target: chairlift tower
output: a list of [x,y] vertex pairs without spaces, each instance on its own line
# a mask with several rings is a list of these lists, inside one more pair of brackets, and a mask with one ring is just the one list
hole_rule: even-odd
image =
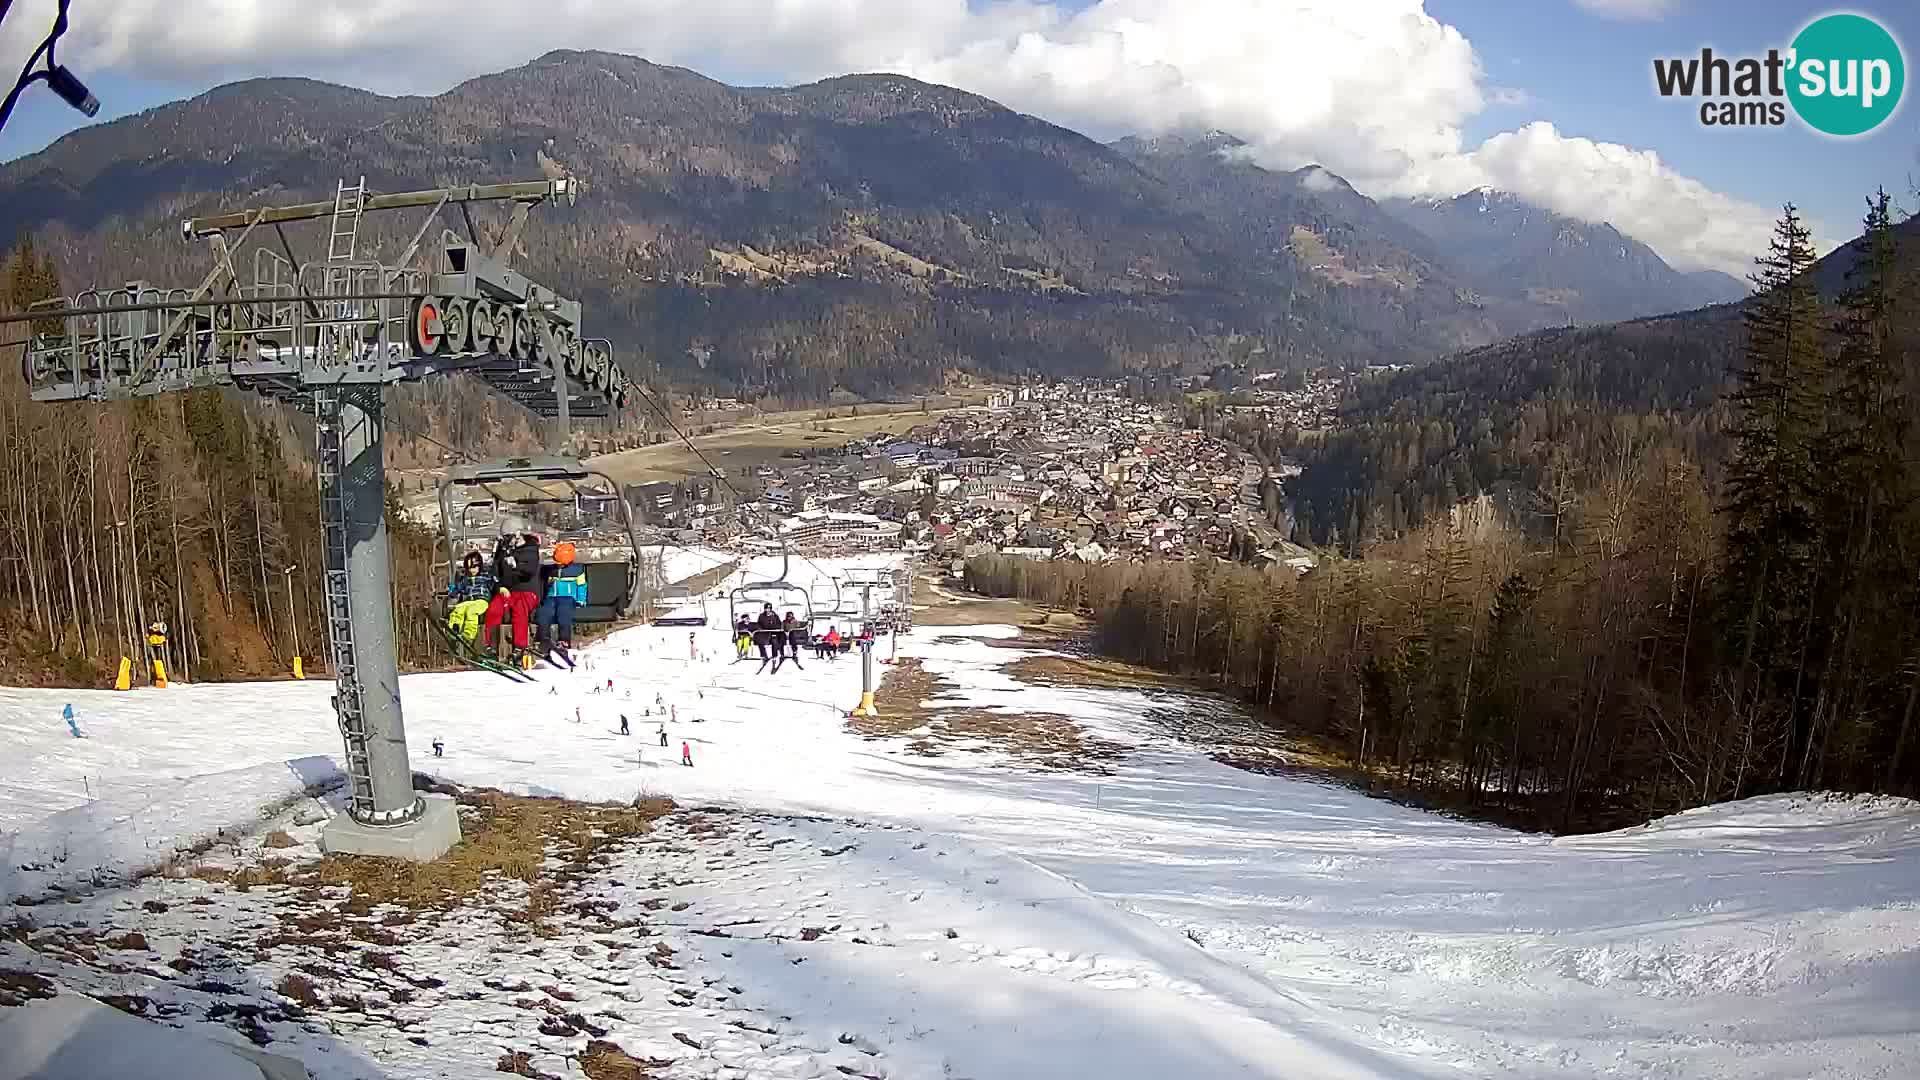
[[[453,805],[416,795],[406,746],[393,633],[385,508],[382,391],[389,384],[467,371],[555,424],[555,441],[563,446],[571,416],[601,417],[628,407],[630,388],[605,340],[581,338],[581,304],[524,277],[507,264],[533,207],[576,200],[581,185],[570,179],[447,187],[391,194],[372,194],[363,178],[340,182],[331,201],[226,212],[183,222],[184,237],[207,242],[212,267],[192,289],[134,281],[45,302],[0,322],[29,321],[58,329],[29,336],[21,368],[34,400],[48,402],[121,400],[216,387],[235,387],[288,403],[314,417],[324,556],[323,596],[351,802],[348,816],[331,822],[323,839],[327,850],[433,859],[459,840]],[[361,257],[361,225],[367,213],[426,210],[411,240],[391,263]],[[329,246],[323,259],[299,262],[283,225],[326,220]],[[500,202],[513,207],[496,244],[484,245],[471,211],[475,204]],[[458,209],[467,233],[444,230],[438,242],[421,247],[431,226],[449,205]],[[240,255],[251,250],[252,280],[242,280]]]

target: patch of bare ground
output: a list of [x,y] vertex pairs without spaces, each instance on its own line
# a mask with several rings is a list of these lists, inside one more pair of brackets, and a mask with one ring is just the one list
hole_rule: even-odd
[[930,704],[929,700],[958,686],[927,670],[919,658],[902,658],[886,672],[878,697],[885,705],[878,717],[853,716],[848,722],[849,730],[871,739],[906,739],[909,752],[935,757],[949,749],[995,748],[1027,763],[1053,768],[1092,772],[1107,772],[1102,762],[1122,756],[1128,748],[1090,735],[1071,718],[1058,713]]
[[525,1051],[516,1051],[501,1055],[496,1067],[496,1071],[527,1078],[531,1080],[560,1080],[559,1076],[536,1069],[532,1064],[532,1055]]
[[1004,671],[1024,683],[1040,687],[1072,688],[1197,691],[1202,689],[1184,680],[1126,662],[1093,656],[1073,656],[1044,655],[1023,657],[1009,662]]
[[1079,616],[1050,609],[1018,599],[985,597],[970,593],[944,579],[922,573],[915,576],[913,585],[914,619],[916,626],[969,626],[988,625],[1041,626],[1054,623],[1064,626],[1070,621],[1077,622]]
[[[248,849],[205,851],[203,864],[145,876],[116,899],[96,898],[82,917],[104,922],[36,927],[27,915],[0,926],[0,1007],[72,990],[103,997],[124,1012],[230,1026],[256,1044],[391,1025],[420,1047],[429,1045],[418,1025],[434,1008],[490,998],[517,1005],[528,1013],[490,1037],[501,1039],[467,1064],[531,1078],[585,1075],[589,1080],[655,1080],[672,1064],[665,1057],[630,1053],[611,1023],[632,1023],[613,1010],[580,1004],[590,992],[627,1002],[644,1002],[639,985],[668,984],[688,1007],[712,981],[685,970],[701,962],[660,937],[675,930],[667,912],[691,908],[655,895],[629,907],[606,893],[610,876],[631,881],[654,848],[689,855],[694,844],[734,849],[737,824],[727,813],[679,810],[669,799],[639,798],[633,804],[588,804],[486,791],[457,792],[466,839],[441,861],[421,865],[371,859],[315,858],[310,847],[276,848],[261,838]],[[477,950],[500,957],[501,965],[447,967],[449,953]],[[137,996],[117,992],[132,970],[150,979]],[[498,976],[532,971],[559,973],[532,993],[539,980]],[[658,922],[626,917],[634,906],[662,910]],[[615,889],[651,890],[673,886],[612,883]],[[296,849],[309,853],[303,861],[279,857]],[[572,1052],[553,1044],[556,1038],[574,1040]],[[220,913],[210,923],[200,904]]]
[[0,969],[0,1007],[23,1005],[33,1000],[54,997],[56,992],[52,983],[49,979],[31,972]]
[[653,1080],[658,1074],[657,1070],[667,1067],[672,1062],[658,1059],[640,1059],[632,1056],[613,1043],[602,1040],[591,1040],[578,1057],[579,1068],[589,1080]]
[[690,596],[698,596],[717,587],[738,569],[739,563],[735,561],[717,566],[670,584],[673,588],[684,588]]
[[926,606],[915,605],[914,618],[915,624],[921,626],[1023,625],[1041,614],[1038,610],[1020,601],[991,599],[969,599],[958,601],[947,601],[936,597]]
[[1019,650],[1043,649],[1081,655],[1090,652],[1087,618],[1074,613],[1041,611],[1030,621],[1017,624],[1017,636],[1002,638],[985,638],[950,634],[935,640],[943,642],[973,641],[995,648]]
[[440,859],[430,863],[356,856],[327,856],[285,882],[305,886],[347,886],[351,891],[350,910],[392,905],[417,911],[442,912],[465,905],[474,895],[506,878],[535,887],[575,878],[589,870],[608,847],[647,833],[655,821],[674,809],[668,799],[639,800],[634,804],[588,804],[553,798],[515,796],[487,789],[460,792],[463,841]]

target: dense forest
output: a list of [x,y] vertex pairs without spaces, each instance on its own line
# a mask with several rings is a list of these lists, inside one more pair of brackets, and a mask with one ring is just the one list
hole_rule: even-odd
[[[1537,468],[1545,523],[1517,517],[1494,500],[1469,454],[1442,480],[1464,498],[1350,559],[1335,553],[1306,576],[1214,563],[1087,566],[982,557],[967,567],[973,588],[1091,612],[1100,649],[1169,671],[1209,678],[1267,709],[1289,727],[1328,736],[1374,776],[1410,793],[1541,828],[1603,827],[1716,800],[1801,787],[1920,793],[1914,714],[1920,701],[1920,484],[1913,447],[1916,290],[1884,194],[1873,201],[1837,309],[1821,300],[1807,231],[1790,207],[1754,277],[1759,293],[1737,313],[1745,331],[1734,357],[1707,350],[1687,361],[1700,378],[1725,359],[1732,384],[1714,427],[1625,410],[1516,409],[1475,420],[1445,411],[1410,434],[1410,444],[1540,456],[1513,468]],[[1636,376],[1577,365],[1534,377],[1619,383]],[[1689,355],[1654,324],[1644,331],[1654,358]],[[1382,474],[1420,476],[1421,457],[1382,463]],[[1484,434],[1464,441],[1444,423],[1486,423]],[[1718,440],[1716,469],[1703,467],[1698,439]]]
[[[1295,539],[1356,554],[1371,542],[1401,534],[1472,495],[1489,494],[1507,511],[1536,529],[1552,529],[1557,501],[1588,482],[1622,439],[1642,448],[1667,447],[1685,454],[1717,485],[1732,446],[1733,390],[1749,333],[1744,304],[1723,306],[1608,325],[1539,331],[1432,363],[1353,379],[1334,425],[1308,432],[1196,411],[1189,421],[1233,439],[1268,461],[1296,460],[1305,470],[1288,483]],[[1805,273],[1829,320],[1837,317],[1848,280],[1867,253],[1859,238],[1823,257]],[[1920,218],[1892,225],[1896,265],[1903,282],[1920,272]],[[1920,353],[1903,347],[1904,386],[1920,386]],[[1821,345],[1832,353],[1840,338],[1829,334]],[[1919,440],[1908,451],[1920,456]]]
[[1550,525],[1554,500],[1582,484],[1604,463],[1616,444],[1674,448],[1714,475],[1726,450],[1727,403],[1720,397],[1739,361],[1743,332],[1740,306],[1725,307],[1610,326],[1546,331],[1458,356],[1428,367],[1358,380],[1343,403],[1341,421],[1327,431],[1309,432],[1244,423],[1218,430],[1269,459],[1296,458],[1306,469],[1290,486],[1297,539],[1358,551],[1369,541],[1399,534],[1475,494],[1492,493],[1507,510]]

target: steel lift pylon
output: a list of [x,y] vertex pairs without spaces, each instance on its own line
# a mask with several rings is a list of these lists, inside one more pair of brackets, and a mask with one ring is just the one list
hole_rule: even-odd
[[[32,321],[37,328],[23,353],[22,372],[35,401],[115,401],[209,387],[238,387],[289,403],[314,417],[324,556],[323,595],[350,801],[349,813],[330,822],[322,841],[327,850],[432,860],[459,840],[458,818],[449,799],[420,797],[413,788],[398,684],[384,508],[382,389],[389,383],[468,371],[557,424],[561,440],[571,416],[605,416],[628,407],[629,386],[606,341],[580,337],[580,305],[518,274],[506,263],[534,206],[575,200],[581,187],[570,178],[374,195],[362,179],[338,184],[332,201],[234,211],[183,222],[186,238],[207,240],[214,265],[197,287],[165,289],[139,281],[46,302],[0,322]],[[362,220],[367,213],[420,208],[429,211],[398,258],[386,263],[361,258]],[[326,258],[297,264],[283,224],[326,220]],[[508,201],[513,209],[497,243],[483,246],[469,206]],[[468,235],[447,230],[428,258],[421,243],[442,208],[458,207]],[[253,249],[253,280],[242,282],[236,259],[256,233],[278,240],[278,251],[261,243]]]

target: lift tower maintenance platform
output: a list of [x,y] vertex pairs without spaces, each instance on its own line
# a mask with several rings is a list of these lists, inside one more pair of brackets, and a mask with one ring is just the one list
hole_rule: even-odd
[[[627,408],[631,389],[605,340],[581,337],[581,306],[511,269],[507,262],[534,207],[576,201],[581,185],[567,178],[374,195],[363,179],[340,182],[331,201],[240,210],[184,221],[184,237],[207,242],[212,267],[192,289],[136,281],[46,302],[3,320],[33,322],[21,368],[35,401],[104,401],[231,386],[287,402],[315,418],[324,555],[324,603],[351,803],[349,814],[330,823],[322,841],[328,850],[432,860],[459,840],[459,827],[451,801],[416,795],[405,741],[391,613],[382,449],[382,389],[389,383],[467,371],[542,416],[553,417],[562,440],[571,416],[605,416]],[[366,214],[407,210],[426,212],[412,238],[391,262],[362,258],[361,221]],[[299,262],[283,225],[326,220],[325,257]],[[472,217],[474,203],[512,204],[497,242],[485,245]],[[457,208],[468,229],[421,246],[443,208]],[[251,255],[251,278],[241,277],[242,254]]]

